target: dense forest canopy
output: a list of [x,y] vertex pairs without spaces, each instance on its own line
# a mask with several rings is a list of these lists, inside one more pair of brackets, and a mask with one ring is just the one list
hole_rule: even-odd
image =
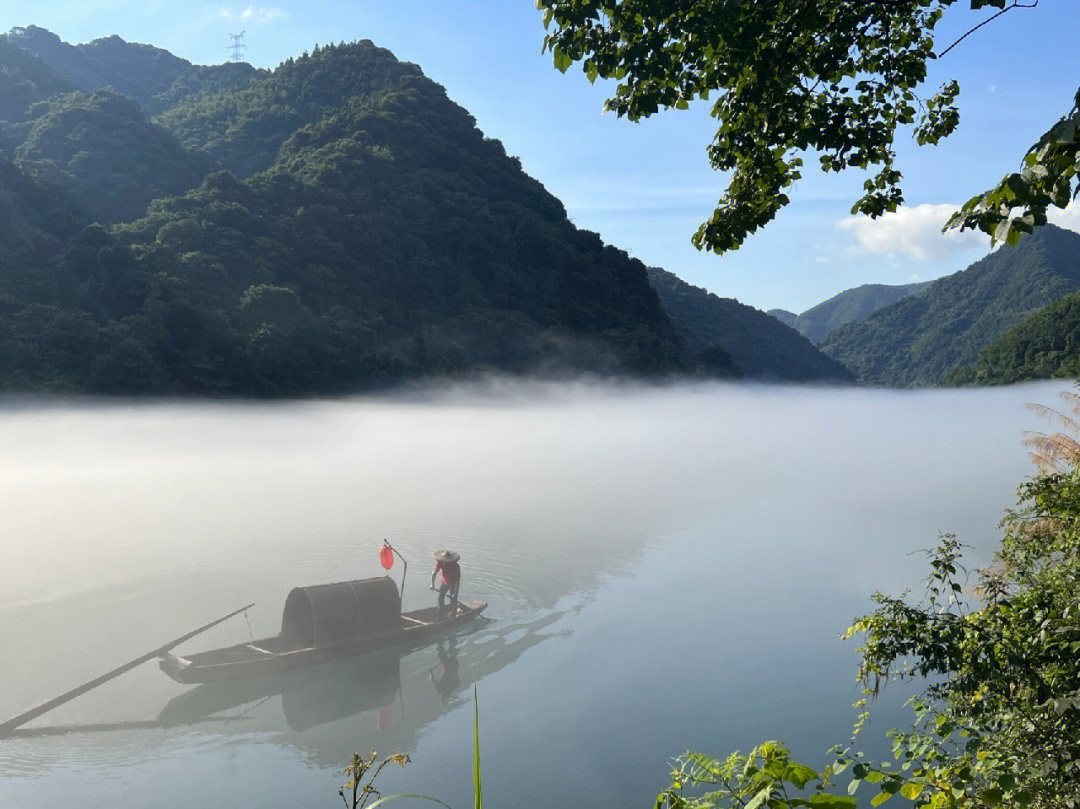
[[945,384],[956,385],[984,385],[1009,384],[1034,379],[1058,378],[1075,380],[1080,377],[1080,291],[1063,296],[1022,321],[982,350],[977,363],[959,368],[946,377]]

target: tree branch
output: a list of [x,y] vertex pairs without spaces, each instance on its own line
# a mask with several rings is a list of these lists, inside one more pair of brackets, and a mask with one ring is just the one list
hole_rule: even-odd
[[1039,0],[1033,0],[1027,3],[1015,0],[1012,4],[1005,7],[985,20],[976,25],[967,31],[941,52],[938,56],[939,59],[944,56],[961,42],[976,31],[983,27],[1007,12],[1015,8],[1033,8],[1037,7]]

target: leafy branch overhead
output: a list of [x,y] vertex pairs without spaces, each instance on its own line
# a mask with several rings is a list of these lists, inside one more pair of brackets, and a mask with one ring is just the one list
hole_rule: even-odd
[[[935,144],[952,133],[959,123],[957,82],[949,80],[928,97],[917,95],[927,76],[927,64],[939,55],[933,34],[945,11],[959,0],[669,0],[536,0],[548,31],[544,43],[561,71],[580,61],[588,79],[612,79],[618,83],[605,108],[635,122],[664,109],[686,109],[693,101],[708,100],[719,128],[707,151],[713,169],[732,172],[714,211],[692,237],[697,248],[721,252],[738,248],[747,236],[769,222],[789,201],[788,192],[801,175],[804,151],[816,152],[826,172],[855,168],[872,172],[851,212],[877,217],[902,205],[901,177],[894,146],[897,130],[909,126],[919,145]],[[1064,198],[1058,185],[1053,196],[1034,184],[1027,199],[1034,224],[1045,220],[1045,199],[1057,205]],[[1039,0],[967,0],[971,10],[994,8],[997,17],[1013,8],[1033,8]],[[957,224],[988,229],[998,209],[990,202],[977,221]],[[1056,165],[1046,168],[1048,183],[1065,177],[1067,186],[1076,169],[1069,173]],[[1015,179],[1008,186],[1020,198]],[[1045,160],[1038,152],[1032,169]],[[1066,156],[1047,153],[1046,160]]]
[[1072,110],[1039,139],[1025,154],[1022,171],[1008,175],[994,188],[969,200],[947,223],[947,228],[978,229],[990,234],[993,241],[1015,244],[1022,233],[1029,233],[1034,227],[1046,225],[1048,207],[1064,208],[1075,198],[1080,187],[1074,183],[1080,164],[1080,92],[1078,92]]

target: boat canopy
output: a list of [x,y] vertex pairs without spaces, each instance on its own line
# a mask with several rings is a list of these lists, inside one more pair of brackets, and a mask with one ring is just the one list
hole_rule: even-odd
[[388,576],[329,584],[294,588],[287,597],[284,608],[281,635],[296,648],[305,648],[342,642],[362,636],[393,630],[399,628],[401,601],[396,585]]

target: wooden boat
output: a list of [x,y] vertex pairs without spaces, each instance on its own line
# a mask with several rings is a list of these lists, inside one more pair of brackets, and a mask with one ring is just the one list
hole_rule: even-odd
[[285,604],[281,633],[276,636],[223,648],[181,656],[167,652],[161,655],[160,668],[174,680],[187,684],[250,679],[320,664],[402,644],[420,642],[479,616],[487,606],[485,601],[473,600],[443,607],[431,607],[406,613],[400,613],[400,598],[396,585],[387,577],[371,579],[297,588],[290,592]]

